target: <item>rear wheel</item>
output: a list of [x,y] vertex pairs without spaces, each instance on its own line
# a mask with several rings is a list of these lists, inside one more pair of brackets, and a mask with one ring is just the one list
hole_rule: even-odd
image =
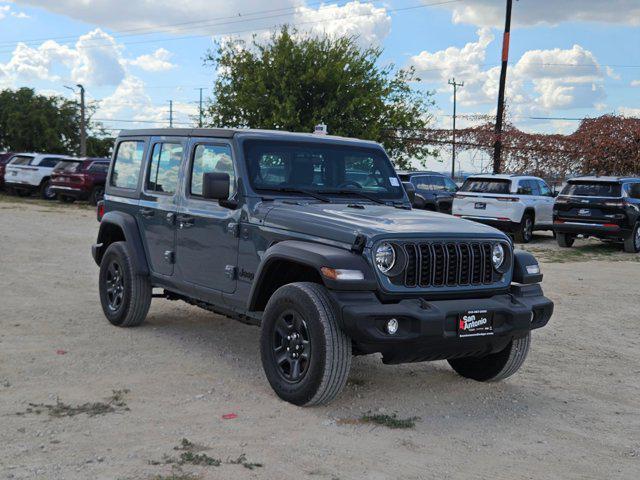
[[56,198],[56,194],[53,190],[51,185],[51,181],[50,179],[46,179],[41,183],[40,190],[40,197],[46,200],[53,200]]
[[512,340],[504,350],[482,357],[468,357],[457,359],[453,359],[448,361],[452,368],[461,376],[478,381],[500,381],[514,374],[523,365],[529,350],[531,339],[530,331],[525,337]]
[[99,292],[103,311],[107,319],[114,325],[122,327],[131,327],[140,325],[146,317],[152,297],[152,288],[148,277],[136,274],[125,242],[113,242],[108,248],[101,261],[99,279]]
[[556,233],[556,238],[558,245],[562,248],[569,248],[573,246],[575,239],[576,238],[572,235],[564,233]]
[[631,235],[624,241],[624,251],[628,253],[636,253],[640,252],[640,222],[638,222],[633,230]]
[[104,194],[104,186],[95,186],[92,190],[89,199],[90,204],[94,206],[100,201],[103,200]]
[[518,230],[515,234],[516,241],[520,243],[529,243],[533,238],[534,218],[531,213],[525,213],[523,217]]
[[340,393],[346,383],[351,363],[351,342],[337,324],[336,316],[325,288],[319,284],[299,282],[286,285],[279,288],[268,301],[262,320],[260,345],[263,369],[272,388],[280,398],[296,405],[309,406],[329,403]]

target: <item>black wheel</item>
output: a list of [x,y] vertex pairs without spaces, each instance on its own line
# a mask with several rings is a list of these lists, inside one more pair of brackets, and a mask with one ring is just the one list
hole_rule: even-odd
[[575,237],[569,234],[563,233],[558,233],[560,232],[556,233],[556,238],[558,245],[562,248],[570,248],[574,245]]
[[104,186],[95,186],[92,190],[91,195],[90,193],[89,201],[91,205],[96,206],[99,201],[103,200],[104,194]]
[[46,179],[41,183],[40,188],[40,195],[42,199],[47,200],[53,200],[56,198],[56,194],[53,190],[52,188],[50,179]]
[[106,318],[114,325],[122,327],[130,327],[140,325],[146,317],[151,302],[152,290],[148,277],[135,274],[132,265],[132,261],[127,249],[126,242],[114,242],[108,248],[101,261],[99,279],[99,290],[102,307]]
[[525,213],[523,217],[518,230],[515,236],[517,242],[522,243],[529,243],[533,238],[534,220],[534,216],[530,213]]
[[628,253],[636,253],[640,252],[640,222],[638,222],[633,230],[631,235],[624,241],[624,251]]
[[478,381],[500,381],[514,374],[523,364],[529,351],[531,334],[527,333],[525,337],[512,340],[504,350],[482,357],[469,357],[457,359],[453,359],[448,361],[452,368],[461,376]]
[[260,346],[263,368],[270,385],[280,398],[296,405],[310,406],[328,403],[338,395],[346,383],[351,363],[351,341],[342,331],[338,325],[328,294],[323,286],[312,283],[292,283],[279,288],[271,297],[266,307],[262,320]]

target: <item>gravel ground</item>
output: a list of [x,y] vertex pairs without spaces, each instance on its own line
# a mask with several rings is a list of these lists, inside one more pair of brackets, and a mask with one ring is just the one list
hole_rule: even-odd
[[[640,268],[636,258],[593,242],[579,242],[579,248],[560,253],[549,235],[539,237],[528,248],[543,258],[544,290],[556,303],[556,313],[547,327],[535,332],[529,360],[518,374],[499,384],[482,384],[457,377],[445,362],[384,366],[376,356],[356,358],[344,393],[328,407],[302,409],[280,401],[271,391],[260,366],[258,348],[259,330],[175,301],[154,300],[147,323],[136,330],[111,327],[102,315],[97,293],[97,269],[88,252],[98,230],[93,210],[86,207],[0,198],[0,478],[97,479],[277,478],[282,479],[638,479],[640,474],[640,343],[638,324]],[[414,428],[394,429],[360,421],[366,413],[416,417]],[[184,437],[193,444],[180,445]]]

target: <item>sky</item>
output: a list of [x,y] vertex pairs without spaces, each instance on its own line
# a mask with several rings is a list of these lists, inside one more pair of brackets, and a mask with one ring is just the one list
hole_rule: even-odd
[[[400,68],[413,66],[422,80],[417,88],[434,92],[433,126],[451,127],[453,100],[450,78],[465,84],[458,91],[458,126],[473,124],[475,115],[495,114],[506,0],[409,0],[369,1],[251,0],[154,0],[0,0],[0,88],[34,87],[39,93],[72,97],[78,94],[68,87],[84,84],[88,99],[99,107],[94,117],[115,133],[120,129],[169,125],[169,100],[173,101],[173,126],[188,126],[196,119],[201,87],[205,101],[211,94],[216,70],[202,61],[216,40],[230,38],[250,39],[253,34],[263,38],[286,22],[310,34],[355,35],[363,46],[376,45],[383,48],[382,63],[391,63]],[[511,120],[521,129],[534,132],[569,133],[576,129],[580,118],[611,113],[640,117],[640,0],[520,0],[514,2],[506,94]],[[462,156],[463,167],[475,168],[474,159]]]

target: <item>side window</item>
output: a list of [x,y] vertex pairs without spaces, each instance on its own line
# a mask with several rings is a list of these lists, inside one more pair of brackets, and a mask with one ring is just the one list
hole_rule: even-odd
[[182,144],[176,143],[156,143],[153,148],[151,159],[149,163],[146,185],[146,190],[168,194],[174,194],[178,183],[178,176],[183,154],[183,148]]
[[35,157],[29,156],[20,156],[19,155],[12,157],[12,158],[10,162],[12,165],[30,165],[34,158]]
[[107,173],[109,165],[108,163],[104,162],[95,162],[88,167],[88,171],[96,173]]
[[533,195],[533,190],[532,186],[531,181],[527,180],[520,180],[519,183],[518,194],[523,195]]
[[110,182],[112,186],[128,189],[135,189],[137,188],[144,151],[144,141],[138,140],[133,141],[124,141],[119,144],[115,159]]
[[433,186],[431,181],[431,177],[427,176],[417,176],[419,177],[414,177],[412,178],[414,185],[417,190],[432,190]]
[[540,180],[538,183],[540,191],[540,195],[545,196],[552,196],[552,192],[548,185],[547,186],[546,182]]
[[190,182],[190,194],[193,196],[202,196],[203,184],[203,174],[213,172],[228,173],[230,178],[230,198],[235,192],[235,173],[230,146],[224,145],[211,145],[201,144],[196,146],[191,169]]
[[41,167],[51,168],[55,167],[58,163],[60,163],[62,159],[58,158],[44,158],[39,162],[38,166]]

